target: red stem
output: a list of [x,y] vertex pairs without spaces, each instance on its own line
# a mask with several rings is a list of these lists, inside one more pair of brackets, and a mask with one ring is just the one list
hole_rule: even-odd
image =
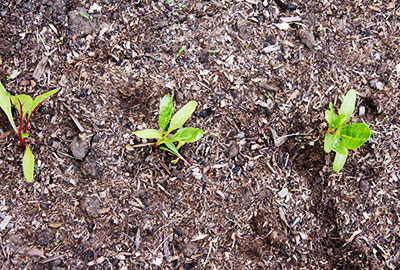
[[20,133],[22,133],[23,117],[23,105],[19,99],[18,100],[20,107],[20,121],[18,133],[18,137],[21,144],[21,148],[23,149],[27,146],[26,145],[25,139],[22,138],[22,134]]
[[183,162],[189,167],[191,167],[191,164],[186,160],[179,154],[180,160],[181,158]]

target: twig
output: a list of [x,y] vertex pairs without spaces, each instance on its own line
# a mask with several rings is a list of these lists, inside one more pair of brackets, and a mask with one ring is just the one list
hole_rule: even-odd
[[41,264],[43,264],[56,260],[63,258],[65,255],[57,255],[42,261]]
[[289,137],[296,136],[309,136],[310,134],[313,130],[311,130],[307,133],[298,133],[285,135],[280,137],[276,138],[277,140]]
[[154,143],[142,143],[144,144],[140,144],[132,146],[130,147],[134,148],[143,147],[147,146],[154,145]]

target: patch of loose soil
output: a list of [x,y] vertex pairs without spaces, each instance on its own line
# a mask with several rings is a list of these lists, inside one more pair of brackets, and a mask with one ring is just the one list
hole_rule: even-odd
[[[9,92],[35,96],[58,87],[62,89],[42,105],[32,118],[28,142],[36,158],[34,183],[25,183],[22,172],[22,153],[4,113],[0,113],[0,264],[3,269],[400,269],[399,184],[400,144],[399,89],[400,75],[396,69],[399,64],[400,6],[396,1],[232,1],[121,1],[24,1],[4,0],[0,4],[0,79]],[[151,146],[130,148],[146,142],[132,135],[135,130],[156,127],[159,101],[164,94],[171,94],[177,109],[190,100],[197,100],[199,105],[187,125],[203,129],[206,133],[201,140],[184,146],[180,152],[194,165],[171,164],[173,157],[163,151],[153,151]],[[323,115],[331,100],[337,107],[341,98],[350,88],[355,88],[359,94],[352,122],[364,122],[371,127],[372,137],[364,146],[350,153],[344,169],[338,174],[331,170],[333,155],[324,153],[323,140],[326,128]]]

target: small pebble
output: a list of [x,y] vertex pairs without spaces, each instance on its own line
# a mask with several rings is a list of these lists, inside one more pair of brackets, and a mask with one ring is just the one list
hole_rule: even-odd
[[241,139],[245,137],[245,133],[242,131],[240,132],[236,135],[233,137],[236,139]]
[[278,192],[278,196],[282,198],[286,197],[288,194],[288,189],[285,187],[281,189],[282,190]]

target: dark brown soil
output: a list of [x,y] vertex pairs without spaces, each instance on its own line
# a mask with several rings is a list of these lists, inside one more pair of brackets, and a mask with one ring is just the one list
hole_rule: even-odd
[[[32,118],[28,142],[36,159],[34,183],[26,183],[22,171],[22,152],[4,113],[0,112],[0,269],[396,269],[400,269],[400,177],[399,72],[400,6],[397,1],[262,1],[250,0],[228,1],[145,0],[131,1],[65,1],[4,1],[0,2],[0,79],[9,93],[37,95],[60,86],[60,91],[43,104]],[[133,135],[134,130],[156,127],[159,102],[164,94],[172,95],[176,109],[193,99],[199,103],[196,111],[186,124],[206,131],[201,140],[184,146],[180,153],[193,164],[188,168],[181,162],[171,164],[172,156],[150,146],[132,147],[146,142]],[[326,128],[324,113],[331,100],[337,108],[341,98],[352,87],[359,93],[352,122],[365,122],[372,130],[372,138],[359,149],[351,151],[344,168],[339,174],[331,170],[333,155],[323,152],[323,140]]]

